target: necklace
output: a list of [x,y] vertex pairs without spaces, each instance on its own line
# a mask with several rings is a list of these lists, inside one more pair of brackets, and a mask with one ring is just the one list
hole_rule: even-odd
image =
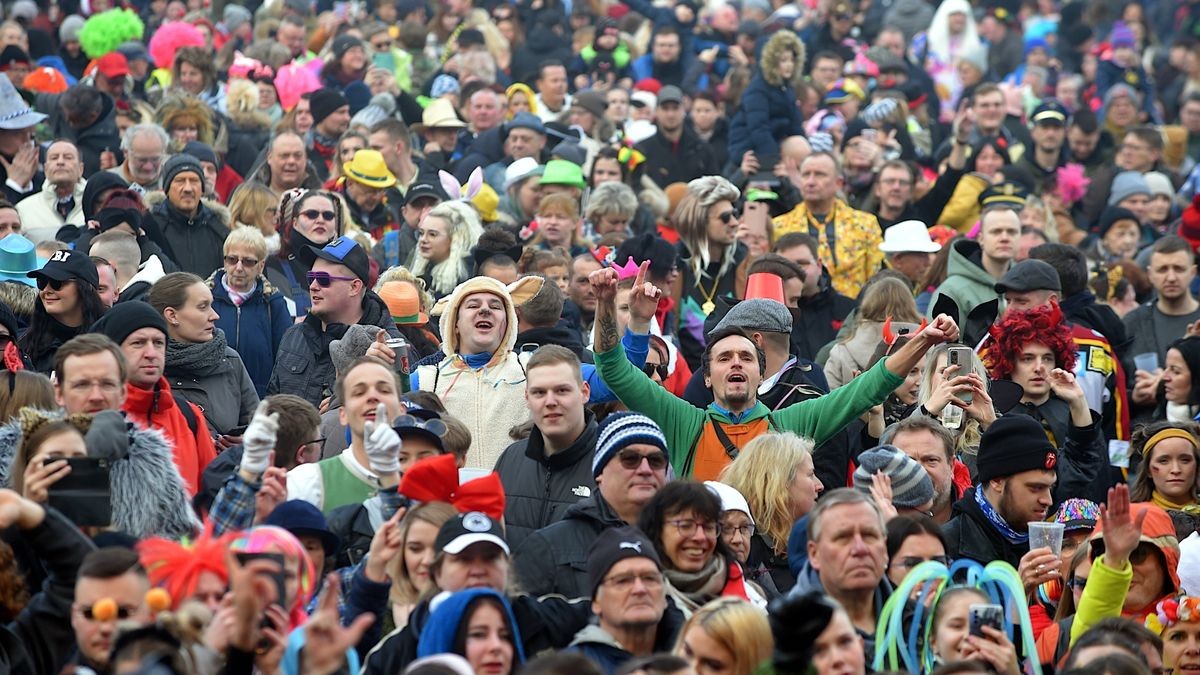
[[715,305],[712,300],[716,293],[720,282],[719,275],[714,281],[711,290],[706,293],[698,278],[697,281],[697,286],[704,297],[705,301],[701,306],[702,311],[706,316],[711,314],[715,309]]

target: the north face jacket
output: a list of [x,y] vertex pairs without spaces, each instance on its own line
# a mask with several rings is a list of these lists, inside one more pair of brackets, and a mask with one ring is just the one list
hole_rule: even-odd
[[587,568],[588,554],[593,543],[604,530],[625,525],[597,489],[592,496],[570,507],[560,521],[527,536],[519,548],[514,547],[513,561],[515,573],[521,588],[532,595],[558,594],[569,598],[590,596]]

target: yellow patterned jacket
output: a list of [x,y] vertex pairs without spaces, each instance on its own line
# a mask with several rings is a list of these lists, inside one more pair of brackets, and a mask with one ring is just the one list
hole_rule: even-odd
[[883,240],[880,226],[875,215],[854,209],[840,199],[836,199],[827,220],[834,223],[834,240],[832,248],[827,235],[827,227],[810,217],[807,206],[802,202],[793,210],[774,219],[774,238],[793,232],[818,233],[819,246],[818,257],[830,273],[833,288],[839,293],[854,299],[866,281],[880,269],[884,256],[879,247]]

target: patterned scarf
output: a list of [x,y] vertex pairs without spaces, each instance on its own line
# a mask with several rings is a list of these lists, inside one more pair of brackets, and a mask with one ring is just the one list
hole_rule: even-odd
[[1015,531],[995,510],[984,496],[982,487],[976,487],[974,496],[976,503],[979,507],[984,515],[995,529],[1006,539],[1013,544],[1021,544],[1028,543],[1028,534]]

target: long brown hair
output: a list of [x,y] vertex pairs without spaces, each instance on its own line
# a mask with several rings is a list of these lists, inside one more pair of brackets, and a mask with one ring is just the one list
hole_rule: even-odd
[[1151,437],[1162,431],[1169,429],[1179,429],[1190,433],[1193,438],[1193,453],[1196,459],[1197,471],[1200,471],[1200,443],[1195,439],[1200,439],[1200,425],[1192,422],[1170,422],[1162,421],[1142,426],[1134,430],[1131,439],[1131,457],[1140,457],[1140,469],[1131,488],[1130,495],[1131,502],[1148,502],[1152,500],[1154,485],[1149,468],[1153,455],[1153,446],[1148,456],[1144,450],[1145,446]]

